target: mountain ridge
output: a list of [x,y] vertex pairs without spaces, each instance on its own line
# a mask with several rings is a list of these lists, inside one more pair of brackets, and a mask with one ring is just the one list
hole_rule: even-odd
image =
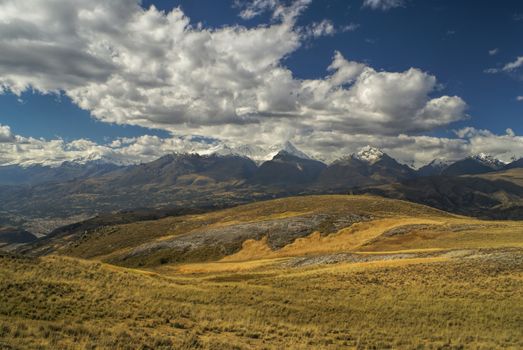
[[[140,208],[164,208],[172,206],[183,206],[198,207],[207,205],[221,207],[245,203],[257,200],[303,194],[347,193],[365,188],[422,179],[423,175],[406,165],[398,162],[381,150],[368,146],[352,154],[341,158],[328,165],[317,160],[300,158],[295,151],[291,153],[281,150],[270,160],[258,165],[250,158],[236,155],[204,155],[184,153],[170,153],[151,162],[116,168],[85,176],[63,177],[47,182],[0,186],[0,225],[23,227],[33,230],[34,225],[25,224],[36,222],[38,226],[46,229],[58,227],[60,222],[71,223],[66,218],[77,216],[89,217],[102,213]],[[433,174],[428,176],[444,177],[453,184],[460,181],[451,180],[464,174],[495,174],[495,170],[481,165],[481,172],[469,171],[466,167],[460,169],[459,175]],[[503,167],[520,167],[521,159]],[[466,158],[467,162],[479,163],[476,159]],[[412,200],[424,201],[420,196],[414,196]],[[509,188],[501,186],[501,193]],[[39,228],[32,232],[43,233]],[[451,196],[463,196],[465,192]],[[409,186],[401,188],[407,192]],[[514,217],[520,214],[509,214]]]

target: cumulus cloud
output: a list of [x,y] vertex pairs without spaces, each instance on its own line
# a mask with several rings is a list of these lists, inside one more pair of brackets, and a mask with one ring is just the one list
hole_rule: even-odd
[[[410,68],[400,72],[383,71],[335,52],[322,78],[300,80],[283,62],[297,50],[307,38],[328,35],[344,30],[327,20],[302,27],[296,27],[296,19],[311,0],[299,0],[291,3],[274,0],[257,0],[238,3],[241,17],[248,19],[266,12],[271,13],[271,23],[250,28],[239,25],[209,28],[194,24],[178,7],[167,13],[153,8],[143,9],[138,0],[91,1],[42,0],[0,1],[0,91],[10,91],[19,94],[29,89],[45,93],[64,92],[75,103],[101,121],[163,129],[172,133],[173,137],[163,138],[148,135],[129,139],[119,139],[107,144],[97,144],[88,140],[65,141],[60,139],[48,140],[13,135],[9,127],[0,125],[0,164],[6,164],[105,158],[120,162],[138,162],[151,160],[169,152],[211,152],[225,144],[234,147],[245,145],[265,146],[289,140],[310,154],[329,161],[369,144],[381,147],[402,161],[421,165],[435,158],[457,159],[472,153],[485,152],[504,157],[523,154],[522,138],[512,131],[502,135],[474,129],[460,130],[454,139],[419,135],[467,118],[467,105],[460,97],[441,95],[436,77],[417,68]],[[365,0],[365,7],[384,10],[404,5],[402,0]],[[523,64],[521,57],[500,69],[511,72]],[[204,140],[190,136],[199,134]]]
[[4,131],[10,131],[8,126],[0,126],[0,166],[18,164],[24,166],[39,164],[54,166],[67,161],[85,162],[95,160],[101,160],[121,164],[131,164],[151,161],[169,153],[191,153],[208,154],[222,150],[224,145],[217,140],[207,139],[198,139],[191,137],[175,137],[163,138],[156,136],[146,135],[130,138],[119,138],[109,143],[99,144],[87,139],[79,139],[67,142],[60,138],[49,140],[41,138],[26,137],[18,135],[9,134],[7,139],[3,138]]
[[0,143],[5,143],[14,141],[14,135],[13,135],[9,126],[0,124]]
[[519,158],[523,156],[523,136],[519,136],[510,128],[506,130],[506,134],[500,135],[495,134],[488,130],[480,129],[470,127],[463,130],[458,131],[458,135],[466,137],[470,153],[475,154],[483,152],[494,155],[505,161],[509,161],[513,158]]
[[495,48],[488,51],[488,52],[490,56],[493,56],[499,53],[499,49],[497,48]]
[[385,11],[393,8],[400,7],[404,6],[405,2],[405,0],[364,0],[363,5],[364,7],[368,7],[375,10],[381,10]]
[[[495,134],[490,131],[470,127],[455,131],[457,137],[436,137],[432,136],[400,134],[396,136],[385,136],[362,134],[355,134],[317,133],[306,139],[301,139],[297,142],[304,150],[320,159],[328,162],[340,157],[354,152],[360,148],[370,144],[379,147],[401,162],[417,167],[423,166],[435,159],[439,159],[452,161],[464,158],[474,154],[486,153],[496,157],[506,162],[523,157],[523,136],[517,134],[511,129],[507,129],[505,134]],[[317,150],[323,150],[318,153],[313,153]]]
[[[18,93],[32,88],[45,93],[63,91],[79,106],[101,121],[164,129],[176,134],[211,136],[232,143],[250,143],[271,144],[290,137],[331,130],[341,133],[360,133],[390,135],[430,130],[465,118],[466,103],[458,96],[437,96],[436,77],[415,68],[400,72],[379,71],[363,63],[348,60],[336,51],[324,78],[303,80],[295,77],[292,71],[283,65],[283,60],[297,50],[307,34],[295,26],[296,18],[311,1],[299,0],[286,5],[274,0],[256,0],[240,4],[242,16],[248,18],[265,11],[272,11],[273,23],[250,28],[234,25],[215,29],[192,25],[180,8],[165,13],[154,8],[143,9],[137,0],[94,1],[38,0],[19,1],[7,0],[0,3],[0,51],[0,87]],[[325,21],[312,26],[312,35],[327,35],[335,29],[331,22]]]
[[[347,134],[330,131],[315,132],[308,135],[302,134],[292,137],[296,146],[310,155],[327,163],[352,153],[369,144],[379,147],[401,162],[417,167],[427,164],[434,159],[455,160],[464,158],[472,154],[487,153],[508,162],[515,158],[523,157],[523,136],[518,136],[511,128],[501,135],[471,127],[455,130],[456,138],[401,134],[397,135],[383,135],[360,133]],[[5,142],[0,142],[0,165],[20,164],[25,166],[35,164],[58,165],[65,161],[78,161],[82,162],[99,159],[115,163],[126,164],[149,162],[169,153],[229,154],[234,153],[261,155],[265,156],[268,148],[250,145],[234,144],[226,144],[220,140],[208,138],[185,136],[173,136],[165,138],[148,135],[130,138],[120,138],[108,143],[100,144],[84,139],[67,142],[61,139],[46,140],[10,134],[10,139]],[[3,130],[9,129],[4,126]]]

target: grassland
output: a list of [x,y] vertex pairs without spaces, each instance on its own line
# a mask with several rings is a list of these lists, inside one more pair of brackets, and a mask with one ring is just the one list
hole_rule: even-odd
[[[78,237],[65,237],[55,243],[53,255],[35,258],[0,256],[0,348],[13,349],[301,349],[481,349],[523,348],[523,223],[515,221],[485,221],[453,215],[420,205],[368,196],[310,196],[263,202],[205,214],[184,216],[110,227]],[[161,263],[158,256],[169,257],[167,250],[139,257],[147,264],[122,266],[107,263],[132,251],[166,242],[180,242],[194,236],[207,238],[215,234],[223,238],[242,237],[231,254],[213,254],[211,258]],[[239,228],[262,226],[268,222],[287,223],[290,231],[297,223],[314,222],[314,230],[284,244],[274,237],[278,231],[252,238],[248,235],[236,236]]]
[[[295,197],[255,203],[198,215],[186,215],[119,225],[109,225],[86,232],[79,236],[65,236],[44,247],[47,252],[49,248],[56,254],[96,260],[129,267],[148,268],[163,264],[214,261],[236,254],[235,259],[270,258],[285,256],[353,250],[367,251],[436,248],[444,249],[465,247],[522,246],[523,222],[513,221],[488,222],[455,215],[418,204],[372,196],[353,196],[331,195]],[[405,232],[389,237],[388,232],[401,226],[409,229]],[[246,252],[250,245],[252,252]]]
[[523,251],[510,251],[479,255],[473,258],[431,258],[335,265],[292,270],[266,265],[239,272],[164,275],[115,267],[101,263],[61,257],[47,257],[36,260],[2,258],[0,262],[0,347],[18,349],[46,348],[59,349],[167,349],[200,348],[209,349],[290,348],[295,349],[390,348],[449,349],[471,348],[482,349],[522,347],[523,283]]

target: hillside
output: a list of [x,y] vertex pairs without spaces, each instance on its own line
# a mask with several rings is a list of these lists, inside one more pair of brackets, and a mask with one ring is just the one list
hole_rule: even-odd
[[255,173],[251,182],[266,185],[275,185],[291,187],[301,186],[312,183],[317,180],[320,174],[326,167],[325,163],[310,159],[301,158],[285,151],[281,151],[270,160],[263,163]]
[[321,188],[328,189],[348,189],[356,187],[387,183],[392,183],[415,177],[415,171],[407,166],[398,162],[378,149],[370,147],[365,147],[357,153],[337,160],[328,166],[321,174],[318,180],[318,184]]
[[104,224],[104,218],[63,229],[44,244],[33,246],[32,254],[45,254],[39,257],[0,255],[0,348],[126,348],[183,349],[380,348],[522,348],[521,326],[523,278],[523,221],[486,221],[450,214],[427,206],[373,196],[330,195],[296,197],[260,202],[209,212],[169,213],[175,216],[148,219],[147,212],[121,216],[119,224]]
[[[358,251],[372,251],[375,244],[391,244],[390,250],[400,250],[405,243],[411,249],[433,248],[436,241],[439,249],[451,249],[463,247],[459,240],[467,241],[470,249],[503,245],[519,246],[518,240],[523,232],[523,222],[490,222],[452,215],[423,205],[371,196],[328,195],[295,197],[259,202],[202,214],[172,216],[153,220],[116,224],[78,230],[64,230],[58,235],[32,244],[24,251],[34,255],[57,254],[100,260],[123,266],[138,267],[151,267],[170,264],[195,263],[221,260],[246,260]],[[495,244],[496,232],[513,231]],[[429,240],[430,244],[418,239],[420,235]],[[398,237],[405,239],[407,243],[395,242]],[[408,244],[409,237],[417,238]],[[398,229],[402,235],[392,234]]]
[[21,229],[10,227],[0,227],[0,248],[5,249],[11,249],[15,247],[20,244],[25,244],[33,242],[38,238],[31,233],[27,231]]
[[[89,217],[122,211],[141,209],[155,210],[176,207],[227,207],[267,199],[309,194],[346,193],[366,193],[361,188],[367,189],[371,193],[407,199],[430,205],[434,204],[441,209],[467,215],[495,218],[523,218],[523,212],[517,208],[521,191],[518,187],[512,194],[514,205],[490,205],[487,210],[478,210],[484,200],[497,203],[498,198],[491,198],[492,191],[508,191],[505,185],[487,177],[482,178],[490,193],[483,191],[477,202],[475,197],[470,198],[469,192],[451,191],[450,198],[446,198],[447,192],[443,190],[441,200],[418,200],[418,195],[408,195],[412,188],[425,187],[431,176],[441,183],[460,182],[458,175],[479,173],[484,174],[495,174],[501,165],[500,161],[486,155],[479,155],[452,163],[436,160],[417,171],[397,161],[379,149],[367,146],[328,165],[315,160],[289,144],[260,165],[247,157],[233,153],[204,155],[192,154],[168,154],[151,162],[126,166],[119,166],[95,163],[77,164],[67,162],[56,168],[43,167],[17,168],[28,173],[19,174],[20,184],[13,186],[0,185],[0,225],[17,227],[40,234],[45,234],[54,229]],[[45,174],[36,177],[39,181],[24,183],[25,176],[34,177],[34,171],[45,169]],[[516,161],[506,166],[521,172],[520,162]],[[392,184],[403,183],[404,187]],[[477,171],[478,166],[484,170]]]
[[451,177],[443,176],[412,179],[397,183],[366,187],[355,189],[351,192],[361,194],[365,193],[406,200],[427,205],[454,213],[484,218],[499,219],[523,219],[523,169],[519,168],[505,171],[493,172],[485,174],[459,176]]
[[518,186],[523,187],[523,168],[509,168],[508,170],[478,175],[474,176],[476,177],[492,181],[504,181],[512,183]]
[[103,175],[121,168],[121,166],[106,162],[92,161],[81,163],[70,162],[66,161],[59,166],[37,165],[33,165],[24,167],[19,165],[12,165],[0,166],[0,185],[34,185],[49,182],[61,182],[76,179],[84,179]]
[[68,217],[79,215],[89,217],[124,210],[134,210],[139,208],[160,209],[175,207],[225,207],[262,199],[285,196],[298,193],[302,188],[290,191],[284,186],[260,186],[256,184],[245,185],[257,168],[252,160],[234,155],[222,156],[201,156],[194,154],[166,155],[153,162],[120,168],[99,176],[38,184],[29,186],[0,186],[0,225],[15,225],[27,228],[35,221],[54,221],[69,224]]

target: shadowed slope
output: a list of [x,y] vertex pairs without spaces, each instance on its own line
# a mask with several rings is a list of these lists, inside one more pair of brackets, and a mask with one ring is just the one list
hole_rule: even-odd
[[[295,197],[255,203],[213,212],[164,218],[156,220],[98,227],[81,233],[64,234],[32,249],[33,254],[54,253],[101,260],[124,266],[142,267],[152,267],[161,265],[224,260],[247,260],[342,252],[370,251],[375,242],[379,242],[395,229],[405,229],[415,237],[415,231],[423,229],[429,243],[417,242],[407,245],[410,249],[451,247],[452,239],[439,247],[438,237],[475,237],[495,228],[523,233],[523,225],[510,222],[491,223],[453,215],[428,207],[407,202],[370,196],[330,195]],[[473,247],[483,247],[494,243],[491,238],[482,243],[474,241]],[[517,234],[502,241],[510,244],[522,238]],[[401,249],[393,242],[393,249]]]

